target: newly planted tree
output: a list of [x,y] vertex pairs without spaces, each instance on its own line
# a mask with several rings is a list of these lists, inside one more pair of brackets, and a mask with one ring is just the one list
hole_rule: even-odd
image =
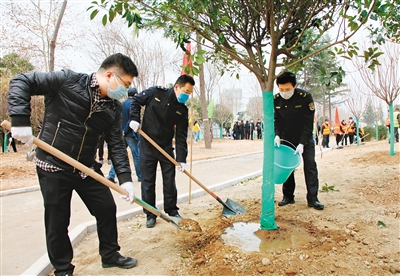
[[[327,1],[323,0],[267,1],[246,0],[242,1],[212,1],[208,0],[200,1],[195,0],[181,1],[176,0],[156,1],[142,1],[126,2],[122,0],[96,2],[88,9],[93,10],[94,17],[103,8],[103,21],[112,20],[115,16],[120,15],[127,19],[129,25],[140,21],[140,9],[146,14],[146,18],[155,26],[168,30],[176,35],[176,40],[179,44],[189,36],[198,34],[202,39],[203,48],[210,52],[210,57],[223,61],[226,67],[241,64],[257,78],[262,92],[264,115],[264,156],[262,193],[263,201],[261,220],[261,228],[266,229],[276,229],[273,199],[274,195],[273,132],[273,88],[278,69],[283,70],[302,66],[303,62],[312,56],[324,50],[336,46],[334,53],[357,55],[357,46],[348,43],[349,39],[366,23],[369,17],[378,8],[378,0],[369,1],[353,0],[337,0]],[[337,30],[337,35],[330,41],[322,46],[319,50],[313,51],[312,46],[319,41],[323,34],[332,30]],[[313,39],[307,39],[307,29],[319,34]]]

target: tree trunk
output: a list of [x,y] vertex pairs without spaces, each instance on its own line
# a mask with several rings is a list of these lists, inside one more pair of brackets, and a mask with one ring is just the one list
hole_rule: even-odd
[[328,97],[328,110],[329,114],[328,112],[329,120],[330,124],[332,125],[332,121],[331,110],[331,95],[329,92]]
[[[206,98],[205,85],[204,70],[204,66],[203,64],[199,66],[199,82],[200,97],[202,112],[202,117],[204,129],[204,134],[205,148],[207,149],[211,149],[211,127],[210,129],[211,123],[211,118],[208,118],[208,114],[207,107],[208,106]],[[198,40],[197,47],[199,52],[202,48],[200,42],[199,44],[200,40],[201,39],[199,35],[197,35],[197,42]]]
[[55,51],[57,38],[59,29],[61,24],[62,18],[63,18],[67,3],[67,0],[64,0],[64,1],[61,8],[60,13],[57,20],[53,34],[53,35],[50,42],[49,53],[49,71],[54,71],[55,55]]

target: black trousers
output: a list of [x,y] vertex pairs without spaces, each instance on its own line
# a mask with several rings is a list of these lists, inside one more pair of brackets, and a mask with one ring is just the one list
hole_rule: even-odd
[[117,240],[118,239],[116,216],[116,206],[112,195],[110,189],[89,176],[84,179],[77,173],[70,173],[62,171],[56,172],[47,172],[37,167],[37,172],[44,201],[44,215],[48,256],[55,269],[55,274],[60,275],[64,272],[73,271],[74,267],[71,263],[73,256],[73,249],[68,234],[68,228],[70,221],[70,207],[72,193],[74,189],[81,198],[87,207],[90,213],[96,218],[99,243],[99,252],[103,262],[114,262],[118,257],[117,251],[121,250]]
[[336,134],[336,143],[338,147],[340,143],[340,141],[343,147],[343,135],[341,134]]
[[[175,165],[148,142],[141,137],[140,144],[140,154],[141,152],[140,166],[142,174],[141,190],[142,194],[142,200],[155,208],[156,202],[156,174],[157,164],[159,163],[161,167],[163,182],[164,211],[170,215],[176,215],[179,209],[177,206],[177,191],[175,179],[176,169]],[[162,147],[168,154],[174,158],[173,147],[172,146]],[[142,209],[148,218],[156,218],[155,215],[145,209]]]
[[325,147],[329,148],[329,135],[323,135],[323,139],[322,146]]
[[[312,139],[304,146],[304,151],[302,155],[303,159],[304,171],[305,179],[307,190],[307,201],[309,202],[314,200],[318,200],[318,192],[319,184],[317,166],[315,160],[315,145]],[[287,181],[283,184],[282,191],[284,196],[290,199],[294,199],[295,183],[294,172],[292,172]]]
[[351,134],[349,133],[348,135],[349,139],[349,143],[350,145],[354,143],[354,136],[355,136],[352,132]]

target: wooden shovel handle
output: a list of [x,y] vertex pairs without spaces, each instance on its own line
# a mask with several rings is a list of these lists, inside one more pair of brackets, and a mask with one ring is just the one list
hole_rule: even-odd
[[[64,153],[48,144],[37,138],[33,136],[33,143],[42,149],[72,166],[76,168],[80,171],[86,174],[105,185],[123,195],[129,196],[128,192],[119,186],[110,181],[91,169],[77,161]],[[5,120],[1,124],[1,126],[9,130],[11,129],[11,123]]]
[[[170,155],[163,149],[150,137],[146,134],[143,130],[139,129],[139,133],[158,150],[168,159],[176,166],[182,167],[181,166],[171,155]],[[195,182],[208,193],[216,199],[218,200],[220,198],[216,195],[210,190],[205,186],[191,174],[186,170],[184,170],[184,173]]]
[[[82,164],[64,153],[48,144],[37,138],[33,136],[33,143],[42,149],[72,166],[96,180],[119,193],[126,196],[129,196],[129,193],[118,185],[105,178],[101,175],[93,170]],[[168,222],[172,222],[171,218],[167,217],[158,210],[152,206],[143,201],[136,197],[135,196],[134,202],[155,215],[160,217]],[[0,125],[6,129],[11,130],[11,122],[4,120]]]

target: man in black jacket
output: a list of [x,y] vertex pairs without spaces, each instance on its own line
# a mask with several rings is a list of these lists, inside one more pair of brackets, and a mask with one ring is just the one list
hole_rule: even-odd
[[[10,81],[8,107],[12,122],[12,131],[14,138],[29,145],[33,142],[32,129],[30,123],[30,98],[36,95],[45,95],[45,110],[42,129],[38,138],[101,174],[100,165],[95,160],[99,139],[103,134],[108,145],[108,149],[122,188],[130,195],[122,197],[132,203],[134,199],[134,192],[129,161],[121,128],[121,115],[122,107],[119,99],[125,96],[133,80],[138,74],[136,66],[130,58],[121,54],[114,54],[105,59],[97,72],[90,75],[79,73],[66,69],[54,72],[36,72],[17,75]],[[71,264],[73,251],[68,234],[70,214],[70,203],[73,190],[77,192],[91,213],[96,218],[100,253],[103,267],[131,268],[137,264],[137,260],[129,257],[123,257],[119,252],[116,217],[116,206],[109,188],[38,147],[35,160],[40,186],[44,201],[46,237],[48,256],[55,269],[55,275],[72,275],[75,266]]]
[[[315,145],[312,137],[315,109],[313,99],[310,93],[302,89],[296,88],[296,78],[294,74],[290,72],[286,72],[277,77],[276,82],[280,92],[274,96],[274,106],[275,116],[274,120],[275,126],[275,135],[274,143],[280,147],[281,138],[296,146],[295,154],[302,155],[303,159],[305,180],[307,189],[307,196],[308,206],[318,210],[324,209],[324,205],[320,203],[317,196],[319,187],[318,174],[315,158]],[[293,171],[283,186],[283,200],[277,204],[282,206],[295,203],[294,199],[295,183],[294,173]]]
[[[174,158],[174,149],[172,143],[173,138],[175,135],[176,159],[182,166],[177,168],[183,173],[186,162],[187,150],[188,110],[185,104],[193,90],[195,83],[194,79],[188,75],[182,75],[177,80],[174,86],[168,89],[158,86],[151,87],[135,95],[132,101],[130,115],[131,121],[129,126],[137,133],[139,127],[141,106],[145,106],[141,128],[144,132],[171,156]],[[160,163],[163,181],[164,207],[164,211],[171,216],[180,217],[177,205],[177,190],[175,180],[175,165],[164,156],[142,136],[140,136],[140,149],[141,157],[140,164],[142,175],[141,191],[143,200],[155,208],[156,198],[155,190],[156,180],[156,171],[158,162]],[[151,228],[155,226],[156,222],[156,216],[147,210],[144,210],[147,216],[146,228]]]

